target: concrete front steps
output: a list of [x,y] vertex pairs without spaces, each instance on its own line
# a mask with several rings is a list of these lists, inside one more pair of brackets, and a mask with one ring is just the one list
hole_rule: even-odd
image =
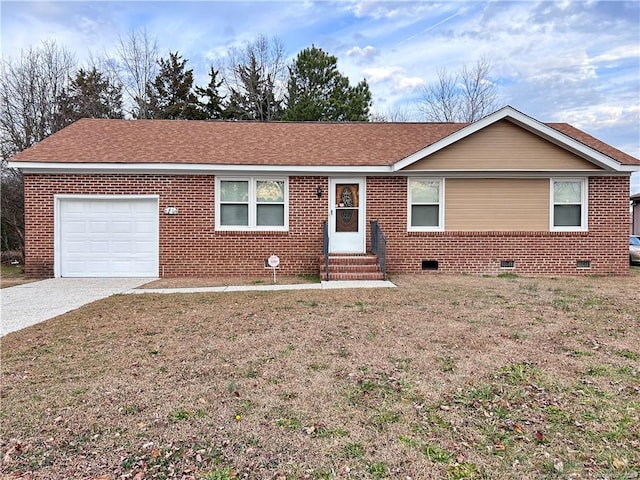
[[331,254],[329,257],[329,275],[327,279],[324,255],[320,260],[320,276],[322,280],[353,280],[357,281],[374,280],[384,280],[384,276],[379,266],[376,254]]

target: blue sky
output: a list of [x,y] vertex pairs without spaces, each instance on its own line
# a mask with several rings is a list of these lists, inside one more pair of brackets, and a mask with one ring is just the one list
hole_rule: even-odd
[[[130,29],[144,27],[158,39],[161,55],[178,50],[189,62],[198,83],[204,84],[209,63],[218,64],[229,47],[239,47],[261,34],[280,37],[291,59],[302,49],[314,44],[338,57],[340,70],[354,83],[366,77],[373,93],[373,111],[384,113],[399,109],[412,113],[424,85],[435,79],[439,68],[457,69],[484,56],[493,66],[492,80],[497,84],[501,105],[509,104],[541,121],[565,121],[635,156],[640,158],[640,1],[478,1],[414,2],[357,0],[327,1],[198,1],[194,2],[152,1],[109,2],[105,1],[12,2],[3,0],[0,5],[2,57],[17,57],[21,49],[51,38],[73,51],[80,63],[92,54],[113,50],[119,35],[126,35]],[[634,174],[632,191],[640,192],[640,174]]]

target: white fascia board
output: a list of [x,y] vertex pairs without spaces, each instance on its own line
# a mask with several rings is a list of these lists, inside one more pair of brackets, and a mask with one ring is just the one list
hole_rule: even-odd
[[630,176],[631,172],[619,172],[592,170],[488,170],[460,170],[456,171],[446,170],[412,170],[396,172],[392,176],[419,177],[429,177],[433,176],[437,177],[456,178],[537,178],[564,177],[587,177],[618,176]]
[[500,120],[507,119],[533,133],[607,170],[619,172],[632,172],[640,170],[640,166],[624,165],[588,146],[516,110],[509,106],[507,106],[465,127],[435,143],[395,163],[392,167],[393,171],[401,170],[417,161],[426,157]]
[[168,174],[203,174],[256,172],[290,174],[324,175],[329,174],[382,174],[391,172],[391,166],[317,166],[283,165],[223,165],[201,164],[171,163],[77,163],[55,162],[9,162],[8,167],[20,169],[25,173],[121,173]]

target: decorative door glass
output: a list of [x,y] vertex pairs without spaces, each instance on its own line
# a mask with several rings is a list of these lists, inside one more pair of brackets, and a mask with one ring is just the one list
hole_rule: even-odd
[[336,232],[358,232],[359,226],[359,184],[342,184],[338,183],[335,188],[336,196],[335,201],[336,223]]

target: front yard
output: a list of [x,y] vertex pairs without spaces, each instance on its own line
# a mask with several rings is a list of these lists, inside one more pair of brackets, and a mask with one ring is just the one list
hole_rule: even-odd
[[0,473],[6,478],[61,479],[177,478],[219,480],[239,478],[264,479],[441,479],[638,478],[640,467],[640,268],[626,278],[539,278],[430,275],[395,277],[397,289],[114,296],[2,339],[2,381],[0,423]]
[[8,265],[2,264],[0,267],[0,288],[6,288],[14,286],[32,282],[37,279],[29,279],[25,277],[24,272],[24,268],[19,265]]

